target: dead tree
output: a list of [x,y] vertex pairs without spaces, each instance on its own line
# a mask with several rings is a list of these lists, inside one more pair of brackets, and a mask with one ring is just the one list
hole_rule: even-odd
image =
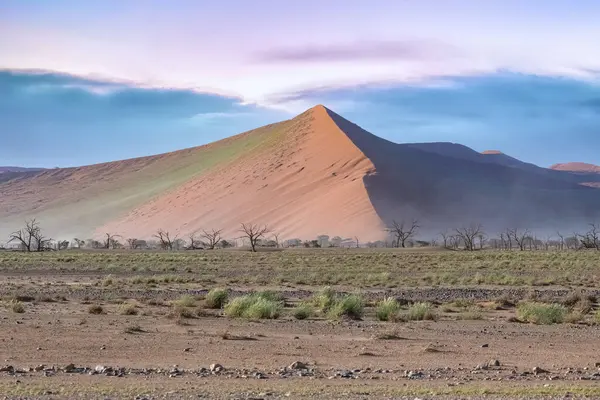
[[563,235],[558,231],[557,230],[557,235],[559,238],[559,250],[564,250],[565,244],[565,239]]
[[60,241],[57,241],[56,246],[57,251],[66,250],[70,247],[69,246],[70,242],[66,240],[61,240],[63,241],[58,240]]
[[600,228],[597,224],[592,223],[588,232],[583,235],[576,235],[580,242],[582,247],[586,249],[593,249],[600,250]]
[[213,229],[210,231],[203,230],[201,237],[205,239],[204,243],[209,250],[213,250],[217,246],[218,246],[222,239],[221,234],[222,230],[217,230]]
[[164,250],[173,250],[173,244],[176,239],[176,236],[175,238],[171,238],[170,233],[161,229],[159,229],[155,235],[152,236],[156,238],[160,241],[161,248]]
[[447,231],[440,232],[443,242],[443,247],[447,249],[448,247],[449,249],[449,242],[451,238],[451,234],[450,236]]
[[479,237],[484,234],[482,224],[472,224],[468,227],[459,228],[455,229],[456,234],[461,241],[464,245],[465,250],[470,251],[475,251],[475,239]]
[[186,248],[189,250],[194,250],[201,249],[202,247],[202,243],[197,237],[197,232],[193,232],[188,235],[189,242],[190,242],[188,247]]
[[[527,243],[530,238],[530,234],[529,230],[525,230],[521,232],[516,228],[514,229],[509,229],[507,232],[509,236],[513,239],[521,251],[524,251]],[[531,242],[529,242],[530,244],[531,246]]]
[[108,249],[112,248],[114,249],[118,247],[119,243],[117,239],[121,237],[120,235],[114,235],[109,233],[105,233],[106,237],[106,238],[103,245],[105,249]]
[[415,235],[417,231],[420,227],[417,220],[415,218],[410,224],[406,224],[405,221],[398,222],[394,220],[392,222],[392,226],[386,230],[395,237],[395,247],[399,247],[406,248],[406,241]]
[[134,238],[128,238],[127,241],[129,249],[137,249],[139,245],[139,243],[138,239]]
[[53,240],[45,237],[36,219],[31,220],[26,222],[25,228],[14,232],[10,235],[8,243],[18,242],[23,250],[23,251],[30,252],[35,251],[39,252],[50,249],[50,242]]
[[85,241],[83,240],[77,239],[79,238],[74,238],[73,240],[76,244],[78,249],[82,248],[85,244]]
[[279,248],[281,244],[280,241],[280,233],[273,233],[273,238],[276,245],[276,248]]
[[259,240],[264,237],[265,234],[269,232],[268,226],[264,225],[263,226],[256,224],[246,224],[242,223],[240,232],[243,233],[243,237],[247,238],[249,240],[252,252],[256,252],[256,246]]

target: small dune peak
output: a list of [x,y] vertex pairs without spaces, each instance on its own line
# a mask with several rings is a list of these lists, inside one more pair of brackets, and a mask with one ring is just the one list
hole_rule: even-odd
[[484,151],[480,154],[489,155],[502,155],[503,153],[501,151],[497,150],[488,150]]

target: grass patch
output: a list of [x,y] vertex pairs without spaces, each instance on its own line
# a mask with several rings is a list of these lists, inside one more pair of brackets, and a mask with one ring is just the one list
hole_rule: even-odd
[[318,293],[314,294],[312,298],[312,302],[315,307],[322,312],[326,312],[332,306],[335,301],[336,293],[331,287],[327,286],[319,291]]
[[560,323],[564,322],[569,312],[568,308],[560,304],[555,303],[553,304],[548,304],[537,302],[526,302],[518,303],[517,310],[517,314],[520,320],[536,324],[547,325]]
[[295,318],[299,320],[303,320],[309,318],[313,316],[315,312],[314,308],[311,304],[307,303],[301,303],[294,309],[293,314],[294,318]]
[[283,308],[283,304],[279,301],[275,301],[268,298],[270,296],[263,297],[262,293],[256,293],[235,298],[226,304],[224,308],[224,314],[229,317],[234,318],[261,319],[274,319],[278,318]]
[[8,303],[8,307],[13,313],[22,314],[20,313],[25,313],[25,308],[24,304],[20,301],[17,300],[13,300]]
[[413,321],[434,320],[437,318],[434,307],[431,303],[425,302],[420,302],[410,305],[405,319]]
[[98,305],[90,305],[88,308],[88,313],[97,315],[105,313],[104,312],[104,310],[102,306]]
[[364,308],[364,301],[362,297],[357,295],[345,295],[341,297],[337,297],[327,312],[327,318],[335,320],[345,316],[354,319],[359,319],[362,317]]
[[138,311],[137,307],[133,304],[127,303],[122,303],[118,308],[118,313],[121,315],[137,315]]
[[228,293],[226,289],[218,288],[214,288],[209,291],[205,299],[205,303],[207,308],[216,309],[224,308],[223,307],[227,301],[228,297]]
[[397,319],[399,310],[400,310],[400,305],[396,299],[392,297],[388,297],[378,303],[376,307],[376,316],[378,320],[383,321],[393,321]]
[[168,318],[175,319],[191,319],[196,317],[196,316],[193,310],[189,307],[185,307],[178,304],[177,304],[172,307],[172,311],[168,314]]
[[196,304],[196,298],[190,295],[186,294],[182,295],[179,299],[174,301],[173,304],[174,306],[185,307],[194,307]]
[[482,320],[484,319],[484,315],[481,310],[477,307],[470,307],[470,308],[458,314],[458,319],[461,320]]

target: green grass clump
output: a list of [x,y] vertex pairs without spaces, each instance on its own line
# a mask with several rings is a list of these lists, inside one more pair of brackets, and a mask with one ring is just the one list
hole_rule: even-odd
[[182,295],[178,300],[174,301],[174,305],[182,307],[194,307],[196,304],[196,300],[193,296],[189,295],[185,294],[187,295]]
[[261,319],[274,319],[278,318],[281,312],[283,305],[281,301],[274,301],[268,298],[263,297],[260,293],[256,293],[235,298],[226,304],[224,308],[224,314],[229,317],[234,318]]
[[327,312],[327,317],[330,319],[338,319],[344,316],[354,319],[359,319],[363,316],[364,302],[361,296],[355,295],[345,295],[336,299]]
[[294,310],[293,315],[295,319],[302,320],[309,318],[313,316],[315,311],[312,305],[308,303],[300,303]]
[[423,302],[413,303],[409,308],[406,317],[407,319],[413,321],[432,320],[436,320],[436,315],[434,307],[431,303]]
[[392,321],[396,319],[400,309],[400,305],[396,299],[392,297],[388,297],[378,303],[376,309],[376,316],[378,320],[383,321]]
[[177,304],[175,305],[174,305],[171,311],[168,315],[169,318],[174,319],[191,319],[196,317],[196,316],[193,309]]
[[327,286],[321,290],[313,296],[312,301],[313,305],[320,311],[325,312],[332,306],[335,301],[336,293],[331,287]]
[[471,307],[466,310],[458,315],[458,319],[463,320],[480,320],[484,319],[484,315],[478,307]]
[[564,322],[569,312],[568,308],[562,305],[554,303],[555,304],[548,304],[536,302],[520,302],[517,308],[517,313],[519,318],[524,321],[544,325],[556,324]]
[[228,293],[226,289],[216,288],[209,291],[206,297],[205,302],[207,308],[215,309],[219,309],[223,307],[226,302],[228,297]]

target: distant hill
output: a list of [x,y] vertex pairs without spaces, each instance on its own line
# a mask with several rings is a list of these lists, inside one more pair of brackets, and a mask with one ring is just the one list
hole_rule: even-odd
[[562,163],[551,165],[550,169],[554,170],[581,173],[593,173],[600,174],[600,166],[595,165],[586,163],[578,162],[573,162],[569,163]]
[[473,223],[482,223],[489,232],[516,226],[541,230],[574,229],[600,217],[600,190],[591,186],[600,180],[600,174],[583,174],[541,168],[499,153],[482,154],[460,144],[446,143],[396,144],[375,136],[323,106],[316,106],[292,119],[260,128],[207,145],[159,155],[75,168],[55,169],[0,177],[0,237],[20,226],[25,218],[37,217],[52,237],[97,236],[110,232],[128,238],[149,238],[160,228],[183,237],[201,229],[223,229],[224,237],[238,237],[240,223],[252,222],[266,224],[283,238],[311,239],[321,234],[345,237],[359,237],[361,241],[377,240],[386,236],[385,229],[394,220],[420,218],[423,234],[431,234]]
[[15,172],[37,172],[43,170],[42,168],[26,168],[22,167],[4,166],[0,166],[0,173]]

